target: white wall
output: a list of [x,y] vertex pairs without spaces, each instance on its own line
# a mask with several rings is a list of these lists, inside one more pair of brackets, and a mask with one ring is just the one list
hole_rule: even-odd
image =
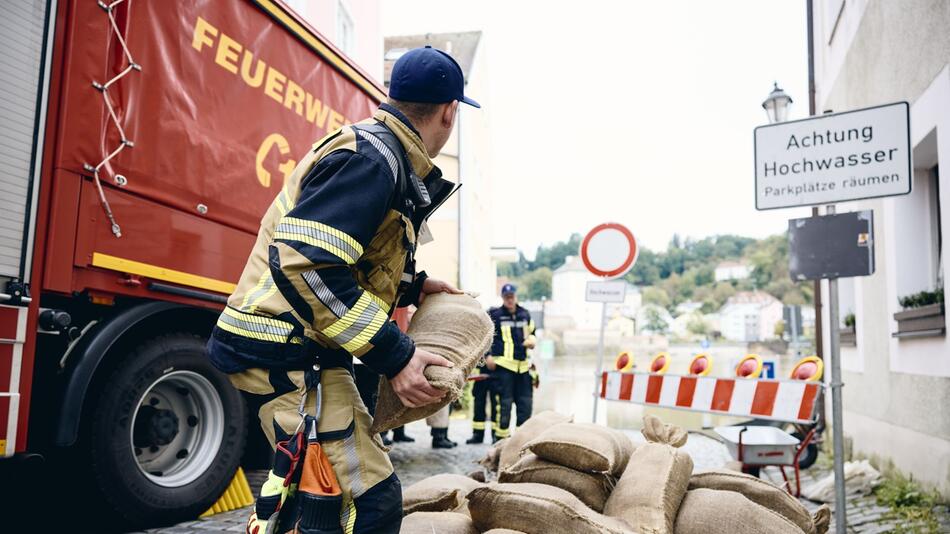
[[[832,37],[830,7],[840,0],[816,1],[816,81],[819,113],[824,110],[844,111],[899,101],[909,101],[915,174],[914,190],[910,195],[840,204],[837,211],[874,210],[875,254],[876,271],[872,276],[856,278],[842,292],[842,307],[853,306],[856,315],[857,347],[842,349],[845,434],[853,439],[854,451],[892,465],[925,485],[938,488],[945,496],[950,495],[950,346],[947,335],[913,339],[892,337],[898,326],[892,315],[900,310],[898,298],[912,292],[933,288],[939,273],[934,259],[933,222],[929,219],[930,189],[925,183],[923,172],[938,162],[950,163],[950,3],[940,0],[889,1],[883,0],[847,0]],[[950,228],[950,184],[945,170],[941,182],[943,250],[947,251]],[[826,306],[821,319],[827,329],[829,320]],[[946,281],[946,260],[940,270]],[[822,295],[827,298],[827,284],[823,284]],[[830,351],[826,335],[825,354]]]
[[352,21],[355,34],[352,49],[343,51],[380,84],[383,79],[383,38],[381,33],[379,0],[285,0],[283,1],[323,35],[329,39],[339,48],[343,49],[342,37],[338,30],[338,18],[343,16],[342,11],[348,13]]

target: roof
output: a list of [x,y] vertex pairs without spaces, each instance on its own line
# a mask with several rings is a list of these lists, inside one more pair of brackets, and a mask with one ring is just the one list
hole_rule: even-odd
[[729,261],[721,261],[716,267],[716,269],[726,268],[739,267],[746,267],[749,265],[743,262]]
[[384,85],[389,85],[393,65],[401,53],[413,48],[429,45],[449,53],[460,65],[466,82],[469,80],[471,69],[474,62],[475,54],[482,35],[482,31],[469,31],[471,32],[433,33],[417,35],[386,37],[384,43]]
[[588,272],[580,256],[567,256],[565,259],[565,263],[554,271],[554,274],[568,272]]
[[772,295],[763,291],[743,291],[735,294],[726,301],[725,306],[740,304],[747,304],[768,305],[779,301]]

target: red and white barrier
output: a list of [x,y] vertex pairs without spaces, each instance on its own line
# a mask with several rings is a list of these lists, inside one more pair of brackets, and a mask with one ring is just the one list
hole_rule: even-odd
[[811,423],[815,420],[814,407],[822,388],[820,383],[790,380],[747,379],[706,377],[648,373],[607,371],[603,373],[599,397],[609,400],[629,402],[653,406],[790,422]]

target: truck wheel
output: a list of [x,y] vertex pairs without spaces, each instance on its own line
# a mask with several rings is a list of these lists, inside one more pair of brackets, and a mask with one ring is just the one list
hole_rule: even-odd
[[205,355],[205,340],[192,334],[177,333],[148,340],[123,358],[111,377],[104,384],[94,409],[89,440],[94,474],[100,490],[117,513],[135,526],[156,526],[194,519],[209,508],[226,489],[239,464],[244,446],[247,424],[243,400],[224,375],[212,366]]

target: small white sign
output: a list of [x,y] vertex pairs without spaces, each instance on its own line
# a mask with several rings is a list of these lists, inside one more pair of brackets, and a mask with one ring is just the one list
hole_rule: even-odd
[[626,282],[622,281],[589,281],[586,285],[586,301],[591,302],[621,303],[625,300]]
[[909,119],[909,106],[905,101],[893,104],[763,126],[755,129],[755,162],[756,208],[760,210],[825,204],[911,193],[912,176]]

